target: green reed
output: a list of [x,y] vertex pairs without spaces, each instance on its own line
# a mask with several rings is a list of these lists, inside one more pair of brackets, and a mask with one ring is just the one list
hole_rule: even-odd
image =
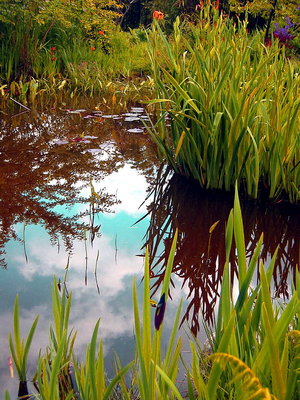
[[[260,260],[260,253],[263,246],[263,234],[259,240],[250,260],[246,256],[242,215],[236,186],[234,205],[228,219],[225,236],[226,258],[218,308],[215,312],[216,322],[214,327],[206,327],[209,344],[208,350],[194,338],[190,340],[191,362],[182,362],[187,371],[184,394],[176,379],[182,360],[181,338],[176,338],[180,319],[181,303],[174,318],[173,328],[165,350],[162,345],[163,317],[160,324],[154,330],[151,313],[149,260],[148,250],[146,251],[143,286],[142,310],[140,311],[135,280],[133,284],[133,299],[134,329],[136,341],[136,356],[131,363],[123,368],[117,356],[115,361],[116,369],[115,375],[110,381],[106,379],[102,340],[98,341],[100,321],[97,321],[90,342],[87,346],[85,361],[79,362],[76,358],[73,349],[76,335],[69,331],[68,322],[71,309],[71,299],[64,289],[60,293],[56,279],[52,291],[53,313],[53,326],[50,330],[50,343],[45,355],[39,354],[37,371],[34,379],[37,389],[33,396],[39,399],[96,399],[123,398],[128,400],[132,398],[150,399],[180,399],[187,398],[192,399],[213,400],[234,399],[238,400],[261,399],[295,400],[299,398],[300,390],[299,372],[300,368],[300,324],[299,320],[300,302],[300,275],[297,270],[290,299],[281,303],[273,299],[271,293],[271,284],[276,252],[266,269]],[[24,347],[20,335],[18,303],[16,298],[14,314],[14,342],[10,334],[10,345],[13,357],[20,379],[25,379],[26,361],[37,321],[36,318]],[[166,265],[166,272],[161,291],[168,305],[168,296],[177,238],[176,231]],[[232,283],[229,258],[234,239],[239,265],[237,283]],[[260,282],[256,285],[254,276],[259,265]],[[127,377],[129,371],[133,376],[129,386]],[[7,391],[4,398],[9,399]]]
[[[173,36],[168,38],[163,31],[159,23],[155,21],[152,31],[148,38],[150,56],[156,92],[156,99],[152,101],[159,104],[159,120],[149,128],[149,133],[157,145],[159,153],[176,171],[197,179],[202,187],[232,190],[235,180],[251,197],[258,198],[260,189],[266,188],[270,198],[276,199],[286,194],[291,202],[296,203],[300,197],[300,134],[299,130],[300,120],[300,70],[299,61],[287,59],[283,48],[275,42],[269,47],[263,45],[263,32],[247,33],[246,24],[238,22],[234,24],[231,20],[212,12],[209,7],[201,12],[200,19],[196,25],[181,23],[178,18],[174,25]],[[167,115],[171,116],[170,127],[167,126]]]
[[13,361],[17,371],[19,378],[21,382],[25,382],[27,373],[27,361],[30,348],[36,328],[38,321],[38,317],[36,317],[29,331],[27,338],[25,342],[21,337],[20,329],[19,308],[19,300],[17,295],[16,297],[14,306],[13,317],[13,336],[11,333],[9,336],[9,345]]

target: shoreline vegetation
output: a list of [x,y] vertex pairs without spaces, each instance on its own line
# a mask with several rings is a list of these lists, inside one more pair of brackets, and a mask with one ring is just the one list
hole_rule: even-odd
[[[242,215],[236,189],[233,209],[229,215],[225,236],[226,259],[218,306],[215,315],[215,326],[205,326],[209,342],[209,349],[198,343],[195,337],[190,337],[190,362],[183,361],[181,339],[178,333],[181,310],[180,302],[167,348],[162,348],[162,337],[164,314],[168,312],[168,292],[176,247],[177,231],[174,236],[166,267],[165,277],[161,289],[161,298],[156,307],[155,316],[151,315],[149,263],[148,250],[145,254],[142,310],[139,306],[135,280],[132,287],[134,321],[135,351],[134,360],[122,367],[117,355],[115,359],[115,375],[110,381],[106,378],[102,341],[98,339],[101,326],[97,320],[90,342],[87,346],[85,361],[78,361],[73,351],[77,333],[69,327],[69,318],[71,310],[72,294],[67,294],[64,285],[60,286],[54,277],[52,289],[53,320],[49,332],[49,344],[46,349],[39,352],[36,375],[32,378],[26,376],[27,359],[38,323],[38,316],[35,319],[25,341],[20,335],[18,296],[15,300],[13,330],[9,337],[12,359],[20,380],[19,398],[26,399],[110,399],[201,399],[206,400],[239,399],[266,399],[293,400],[299,398],[300,338],[299,312],[300,298],[299,294],[300,276],[297,271],[289,301],[282,305],[271,298],[270,289],[276,251],[267,270],[259,259],[263,243],[262,233],[251,260],[247,260],[246,256]],[[233,286],[231,282],[229,257],[234,238],[239,261],[237,293],[233,296]],[[179,368],[183,369],[186,377],[184,384],[177,382]],[[259,264],[260,282],[253,286],[252,280]],[[27,379],[34,381],[35,393],[28,394]],[[7,390],[4,399],[11,399]]]
[[[156,118],[148,127],[148,132],[157,147],[161,160],[171,165],[174,171],[197,180],[202,188],[232,191],[236,180],[240,190],[252,198],[269,197],[272,202],[283,201],[299,204],[300,194],[300,64],[298,47],[300,8],[288,8],[289,16],[282,14],[282,1],[272,9],[277,17],[275,25],[253,28],[251,9],[244,9],[239,14],[234,11],[225,12],[225,2],[199,3],[191,14],[178,17],[154,10],[152,25],[124,31],[115,22],[122,15],[119,2],[113,0],[105,7],[92,2],[89,16],[78,6],[62,11],[63,5],[59,1],[56,10],[41,7],[36,0],[36,8],[19,9],[17,4],[9,10],[2,9],[0,41],[0,102],[4,112],[17,103],[22,104],[22,110],[37,107],[54,107],[63,103],[65,98],[96,97],[106,105],[127,104],[128,100],[149,104],[156,107]],[[261,14],[267,22],[272,17],[265,11]],[[12,22],[14,15],[21,24]],[[57,20],[53,22],[53,15],[59,15]],[[174,21],[172,29],[168,18]]]
[[[185,389],[178,385],[177,378],[182,359],[182,340],[177,336],[181,310],[179,306],[167,349],[163,351],[161,344],[164,312],[168,312],[168,293],[177,238],[176,231],[167,263],[160,301],[156,306],[154,324],[151,315],[149,264],[149,253],[145,256],[144,287],[142,309],[139,308],[135,281],[132,291],[136,356],[130,364],[122,367],[117,355],[115,361],[115,377],[108,381],[105,372],[102,342],[98,340],[102,325],[97,321],[83,361],[77,359],[73,351],[76,333],[69,329],[71,298],[54,278],[52,291],[53,315],[48,347],[39,353],[35,377],[28,377],[26,371],[27,361],[39,317],[34,320],[26,340],[21,338],[19,322],[19,302],[16,296],[12,332],[8,340],[12,358],[10,367],[15,368],[20,380],[19,399],[33,398],[46,400],[159,399],[247,400],[252,399],[297,400],[300,394],[300,350],[299,297],[300,275],[296,267],[289,300],[279,303],[269,294],[277,250],[266,269],[260,257],[263,246],[263,234],[259,239],[251,260],[247,258],[242,217],[238,193],[257,199],[263,196],[274,202],[288,201],[298,206],[300,198],[300,84],[299,38],[300,9],[293,0],[276,0],[265,7],[263,2],[216,1],[212,3],[183,1],[180,12],[169,1],[146,1],[148,13],[143,26],[132,27],[121,17],[131,12],[129,2],[84,0],[45,2],[39,0],[16,2],[0,0],[0,113],[9,113],[13,103],[27,111],[42,107],[59,106],[65,98],[96,97],[113,106],[128,101],[145,102],[156,108],[156,115],[146,127],[162,160],[170,165],[174,171],[197,180],[202,188],[235,191],[234,206],[228,217],[225,238],[226,257],[214,325],[205,327],[209,341],[209,356],[195,337],[191,338],[190,347],[191,362],[182,364],[186,374]],[[232,286],[229,256],[234,242],[238,260],[237,288]],[[36,394],[28,394],[27,379],[34,381]],[[252,285],[252,279],[257,270],[261,279],[257,285]],[[121,30],[120,21],[127,27],[127,31]],[[5,400],[10,400],[9,392],[4,393]]]

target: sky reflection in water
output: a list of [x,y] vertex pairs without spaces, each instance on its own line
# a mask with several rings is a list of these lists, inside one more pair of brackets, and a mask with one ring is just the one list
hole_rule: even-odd
[[[1,394],[6,387],[12,396],[16,395],[18,378],[10,379],[8,365],[9,350],[7,337],[12,330],[12,313],[15,296],[19,294],[21,313],[21,329],[25,336],[35,316],[39,314],[39,323],[30,354],[28,378],[33,376],[38,350],[47,347],[49,326],[52,317],[50,305],[52,280],[54,275],[63,281],[68,258],[70,254],[67,281],[67,287],[73,294],[70,324],[78,333],[75,350],[77,355],[82,356],[97,319],[101,319],[100,330],[106,356],[112,361],[112,348],[117,351],[124,364],[132,359],[134,346],[131,289],[133,276],[138,276],[137,282],[141,281],[143,269],[143,258],[136,256],[140,251],[148,220],[132,226],[146,211],[145,206],[139,208],[145,197],[148,184],[145,175],[137,170],[139,165],[143,171],[154,168],[154,163],[145,154],[144,138],[127,131],[131,124],[120,130],[120,123],[102,119],[93,124],[77,115],[68,116],[63,113],[58,117],[46,115],[33,122],[19,121],[20,126],[12,121],[6,121],[5,132],[10,132],[12,136],[2,135],[0,181],[2,185],[1,228],[1,246],[5,251],[2,264],[8,268],[1,270],[0,293],[1,330],[0,375]],[[97,139],[90,143],[58,143],[61,137],[73,138],[87,131]],[[93,227],[100,226],[99,233],[90,243],[91,216],[93,216]],[[97,271],[100,296],[97,290],[94,273],[98,251],[99,255]],[[87,231],[87,253],[82,238]],[[87,285],[84,284],[87,254]],[[91,198],[91,181],[96,195]],[[53,190],[59,195],[52,195]]]
[[[0,311],[1,315],[0,336],[1,343],[0,362],[0,394],[7,387],[12,395],[17,392],[17,379],[10,379],[8,365],[9,350],[7,337],[12,328],[12,313],[15,296],[19,292],[21,312],[21,327],[26,334],[36,314],[40,317],[30,357],[29,379],[33,376],[38,350],[46,348],[51,317],[50,296],[53,275],[63,281],[69,257],[67,288],[74,293],[69,326],[77,330],[76,354],[82,356],[96,322],[100,318],[100,331],[109,365],[113,357],[112,349],[116,350],[123,364],[132,360],[134,348],[131,290],[133,275],[140,284],[143,271],[143,258],[135,256],[142,253],[143,238],[146,232],[152,263],[152,274],[159,284],[165,275],[160,261],[166,259],[175,229],[180,228],[172,279],[174,286],[171,290],[173,301],[168,303],[165,324],[166,331],[171,329],[172,317],[181,297],[185,298],[183,317],[197,335],[204,314],[207,320],[213,319],[213,308],[218,302],[224,259],[224,235],[227,218],[233,203],[231,195],[204,192],[196,185],[181,177],[169,175],[167,179],[155,179],[158,163],[152,147],[142,131],[141,117],[132,117],[121,113],[101,115],[97,113],[56,111],[52,114],[23,115],[19,120],[5,118],[0,131],[0,230],[0,258],[7,269],[0,270]],[[295,210],[281,212],[280,205],[259,208],[250,202],[242,203],[248,256],[252,253],[261,232],[265,232],[265,244],[262,256],[264,263],[268,261],[276,246],[280,242],[277,283],[276,291],[285,294],[288,274],[294,270],[299,256],[300,225],[299,216]],[[155,202],[150,199],[140,208],[149,187],[155,190]],[[97,274],[100,296],[94,274],[98,251]],[[152,280],[156,301],[161,294]],[[232,254],[232,267],[236,268],[235,254]],[[213,232],[209,234],[210,227],[219,220]],[[86,235],[87,251],[83,239]]]
[[[84,286],[85,256],[84,241],[74,240],[66,287],[73,293],[70,326],[78,330],[76,345],[76,354],[82,356],[97,319],[101,319],[100,330],[104,345],[105,354],[109,357],[111,363],[113,358],[112,349],[116,350],[124,363],[128,362],[132,359],[134,352],[133,321],[131,290],[133,276],[138,276],[139,283],[143,270],[143,259],[135,256],[140,252],[142,238],[149,222],[145,220],[137,225],[132,226],[141,215],[145,213],[145,208],[137,209],[144,199],[147,185],[146,180],[126,164],[118,173],[113,174],[111,182],[104,182],[107,188],[112,194],[118,186],[118,196],[120,203],[114,206],[115,213],[99,215],[95,222],[101,224],[101,237],[95,239],[92,246],[88,244],[88,285]],[[28,258],[27,264],[24,255],[23,244],[12,240],[6,245],[8,269],[1,271],[1,335],[2,349],[0,361],[1,365],[0,387],[16,390],[16,379],[10,382],[8,367],[9,352],[7,338],[12,326],[12,311],[15,295],[19,292],[21,311],[21,328],[27,333],[35,315],[40,314],[38,327],[30,355],[31,369],[36,365],[36,354],[40,348],[45,349],[47,344],[49,324],[52,318],[50,306],[50,290],[53,275],[63,280],[69,254],[62,248],[58,253],[57,246],[50,246],[49,236],[41,226],[27,226],[26,231],[26,250]],[[99,258],[97,271],[100,291],[98,296],[94,275],[95,264],[98,250]],[[19,234],[23,229],[23,225],[19,224],[16,229]],[[125,185],[125,176],[130,183],[129,187]],[[32,376],[33,371],[29,371],[28,377]]]

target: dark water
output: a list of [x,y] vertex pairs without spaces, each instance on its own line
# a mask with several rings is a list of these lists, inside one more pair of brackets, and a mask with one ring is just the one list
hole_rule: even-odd
[[[148,207],[150,222],[147,232],[146,244],[149,248],[152,261],[152,275],[153,279],[152,294],[157,291],[164,277],[164,265],[168,256],[175,230],[179,232],[173,271],[173,275],[179,277],[181,282],[181,289],[185,288],[188,300],[188,306],[181,322],[188,321],[192,331],[196,336],[199,331],[202,318],[212,324],[214,323],[214,309],[219,296],[224,264],[226,259],[225,252],[225,228],[228,217],[233,205],[233,194],[216,191],[205,191],[200,188],[197,182],[169,172],[167,167],[158,172],[152,204]],[[263,246],[259,260],[267,268],[271,258],[278,247],[277,257],[275,262],[273,295],[281,297],[285,299],[289,297],[292,282],[295,277],[295,272],[300,264],[300,211],[298,207],[283,203],[258,202],[240,197],[241,202],[247,257],[251,258],[261,234],[263,234]],[[238,274],[237,257],[233,246],[230,258],[232,281]],[[251,284],[256,286],[257,280]]]
[[[134,347],[131,289],[133,275],[141,281],[143,270],[143,255],[145,244],[149,247],[152,264],[152,293],[159,298],[159,286],[164,274],[164,265],[175,229],[180,229],[172,281],[171,295],[174,301],[168,307],[166,330],[171,328],[174,311],[181,296],[186,300],[183,318],[198,336],[202,319],[213,323],[213,308],[217,302],[225,256],[224,243],[225,226],[233,201],[232,195],[216,192],[202,192],[195,183],[161,169],[154,149],[145,131],[142,121],[148,118],[145,109],[116,106],[112,110],[91,102],[76,108],[70,103],[52,110],[31,112],[18,115],[18,107],[2,116],[0,125],[0,225],[1,277],[0,281],[1,353],[0,388],[16,393],[17,379],[9,378],[7,337],[12,328],[12,312],[15,295],[19,293],[21,309],[21,326],[26,334],[36,314],[40,314],[40,321],[30,357],[29,379],[34,373],[37,351],[46,347],[51,316],[50,291],[53,275],[65,282],[74,295],[70,325],[78,331],[77,352],[83,354],[97,319],[101,318],[101,331],[107,359],[111,363],[112,349],[116,350],[124,363],[132,360]],[[248,256],[252,254],[261,232],[264,232],[263,262],[267,265],[278,244],[279,249],[274,278],[274,294],[287,297],[295,269],[299,263],[300,220],[298,208],[282,204],[259,204],[242,201],[242,207]],[[237,269],[234,251],[231,256],[232,278]],[[212,233],[209,228],[218,221]]]

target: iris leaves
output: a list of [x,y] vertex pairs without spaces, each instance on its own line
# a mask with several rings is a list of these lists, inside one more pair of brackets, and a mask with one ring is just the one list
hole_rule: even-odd
[[[158,24],[154,24],[152,31],[147,38],[156,92],[156,101],[159,105],[159,121],[148,129],[153,140],[157,145],[162,159],[171,165],[175,171],[197,179],[202,187],[206,188],[232,190],[236,181],[239,188],[243,187],[250,197],[258,198],[262,190],[267,191],[270,198],[277,199],[286,196],[292,204],[300,200],[300,133],[299,92],[300,82],[299,65],[285,57],[284,50],[275,43],[267,49],[263,44],[263,32],[247,33],[246,24],[238,22],[235,28],[232,20],[218,15],[211,15],[209,7],[201,12],[198,24],[194,25],[176,21],[174,28],[174,37],[180,37],[180,41],[167,37]],[[167,130],[165,118],[166,114],[171,117],[171,126]]]

